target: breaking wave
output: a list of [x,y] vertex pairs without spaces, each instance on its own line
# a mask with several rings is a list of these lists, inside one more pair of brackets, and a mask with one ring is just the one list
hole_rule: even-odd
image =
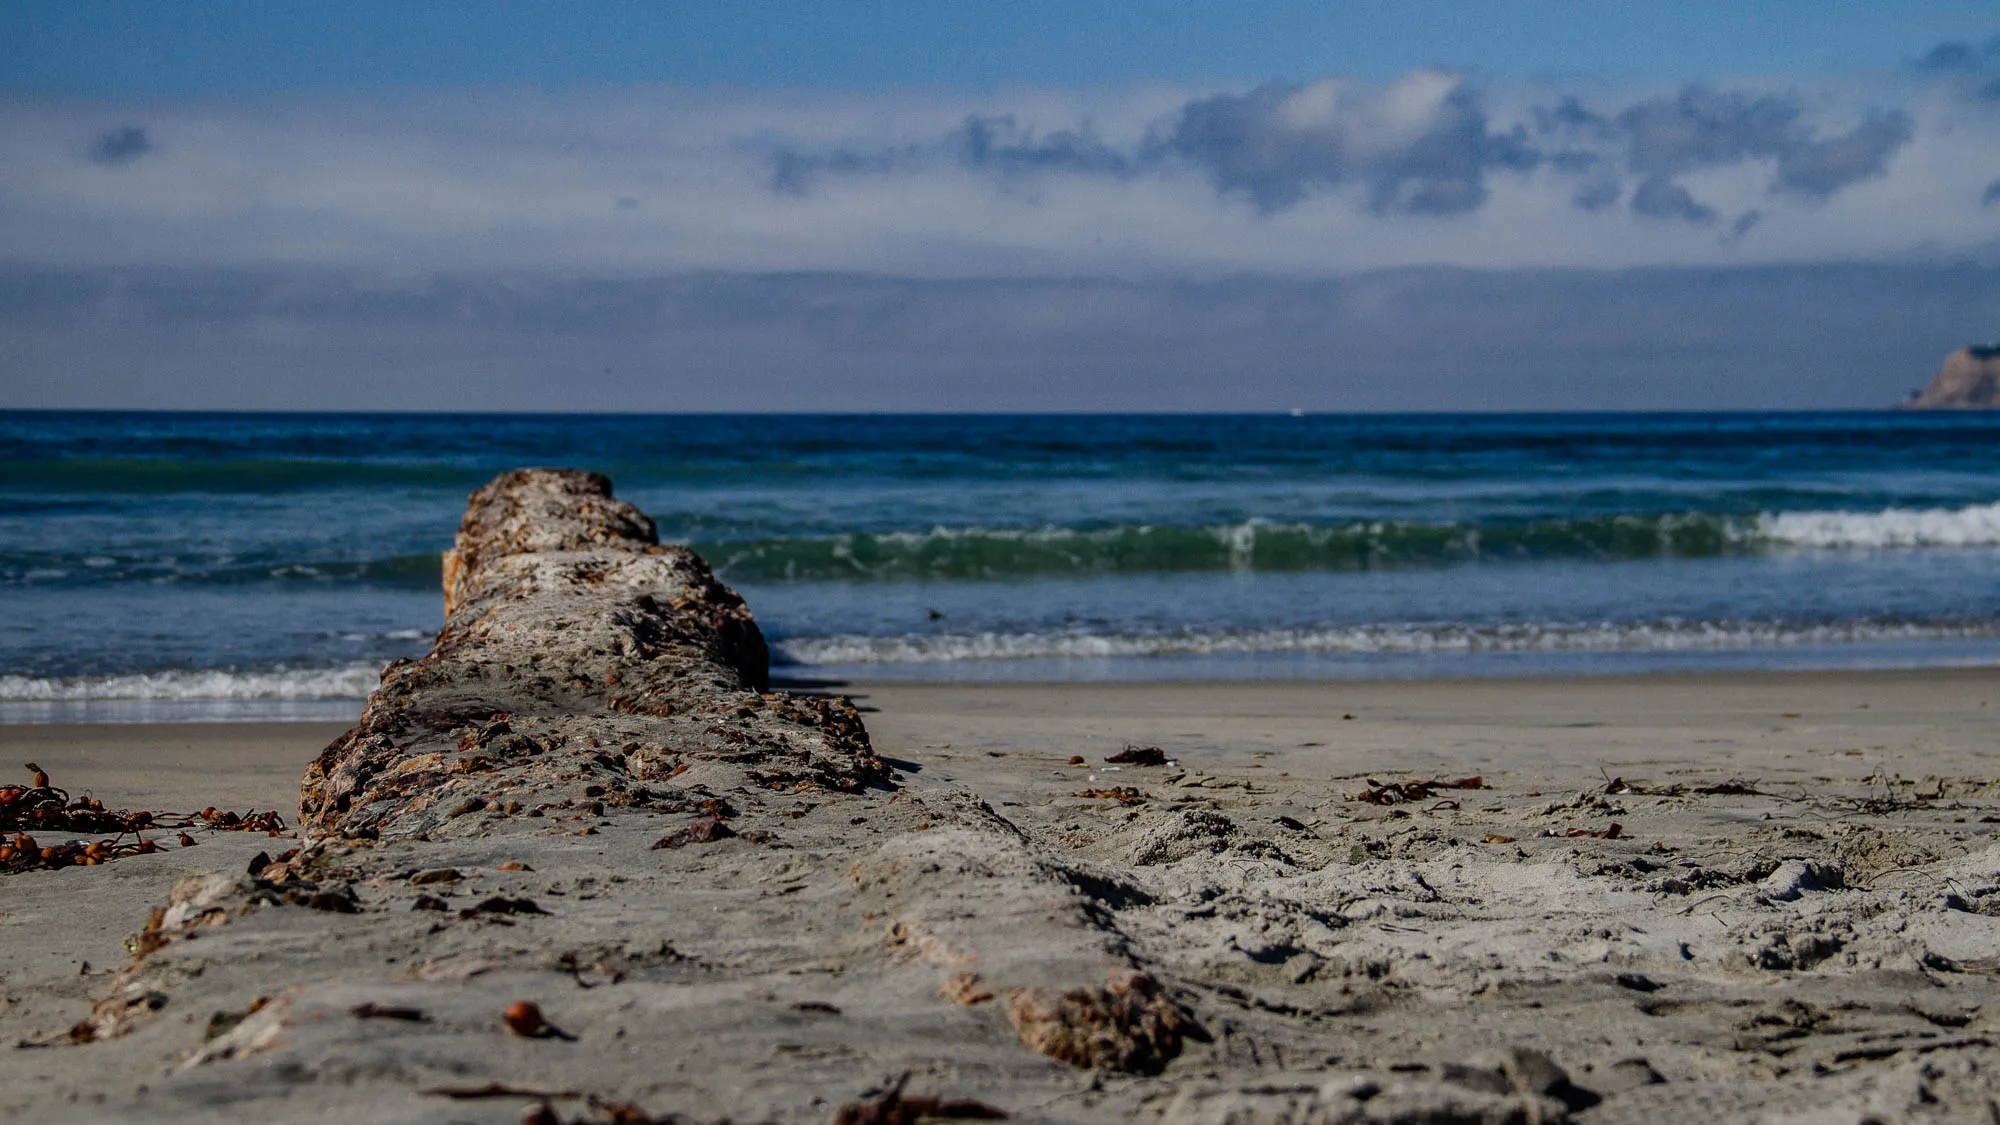
[[373,663],[355,663],[338,667],[244,671],[223,669],[177,670],[130,674],[63,677],[37,677],[0,673],[0,702],[13,703],[156,700],[181,701],[363,700],[379,683],[380,667]]
[[2000,547],[2000,503],[1960,508],[1766,513],[1746,516],[1696,512],[1468,524],[1381,520],[1327,526],[1250,520],[1235,524],[1189,527],[1143,525],[1101,528],[959,529],[694,544],[726,578],[744,581],[835,579],[996,579],[1142,572],[1364,570],[1470,562],[1551,559],[1590,561],[1715,557],[1791,550]]
[[403,488],[438,487],[467,492],[491,476],[491,470],[450,463],[377,462],[334,456],[319,458],[190,458],[180,448],[172,455],[129,457],[49,457],[0,460],[0,473],[14,488],[58,490],[64,497],[194,492],[274,494],[332,488],[396,487]]
[[1888,509],[1877,512],[1826,511],[1822,512],[1790,512],[1761,516],[1756,528],[1759,537],[1771,543],[1822,549],[1950,548],[2000,546],[2000,503],[1949,509]]
[[1053,527],[1019,530],[938,528],[928,531],[694,544],[726,577],[748,581],[841,578],[995,579],[1064,574],[1223,571],[1360,570],[1493,559],[1711,556],[1729,552],[1743,535],[1727,517],[1695,515],[1627,516],[1490,525],[1373,521],[1330,526],[1250,520],[1235,524],[1191,527],[1143,525],[1088,529]]
[[1246,630],[1184,630],[1153,633],[1017,632],[883,636],[851,635],[779,640],[772,645],[774,663],[802,666],[1048,659],[1096,659],[1158,656],[1307,653],[1363,655],[1528,652],[1668,652],[2000,637],[2000,622],[1842,622],[1821,624],[1741,621],[1647,622],[1649,623],[1370,625],[1348,627]]
[[436,589],[441,579],[441,558],[437,553],[412,554],[372,559],[285,558],[249,559],[228,555],[201,557],[192,555],[148,556],[99,551],[76,554],[0,550],[0,585],[68,584],[101,584],[113,582],[140,582],[230,585],[271,582],[290,583],[350,583],[405,589]]
[[[1185,629],[1150,632],[1031,631],[887,635],[849,634],[779,639],[771,643],[773,665],[793,667],[922,664],[1049,659],[1124,659],[1169,656],[1227,656],[1269,654],[1385,655],[1390,656],[1502,653],[1691,652],[1872,643],[2000,638],[2000,620],[1795,623],[1768,621],[1669,621],[1633,623],[1383,624],[1339,627],[1226,630]],[[369,662],[329,667],[261,670],[203,669],[59,677],[0,674],[0,704],[82,704],[115,703],[230,704],[363,700],[379,684],[379,665]]]
[[[937,528],[927,531],[692,542],[725,579],[744,582],[843,579],[973,580],[1173,572],[1361,571],[1488,561],[1566,560],[1581,561],[1716,557],[1793,550],[1848,550],[2000,547],[2000,503],[1960,508],[1806,511],[1740,516],[1703,512],[1613,515],[1536,521],[1461,523],[1379,520],[1326,525],[1256,519],[1208,526],[1132,525],[1097,528]],[[141,581],[231,585],[247,583],[348,583],[403,589],[434,589],[440,580],[440,557],[432,552],[374,558],[131,557],[101,553],[70,555],[0,550],[0,586]]]

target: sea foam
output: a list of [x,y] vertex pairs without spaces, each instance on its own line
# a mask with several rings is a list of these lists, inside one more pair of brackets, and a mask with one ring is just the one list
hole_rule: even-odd
[[1894,508],[1872,512],[1838,511],[1769,513],[1758,520],[1757,536],[1767,542],[1819,549],[1952,548],[2000,546],[2000,503],[1953,508],[1912,509]]
[[1927,640],[1972,639],[2000,636],[2000,624],[1987,622],[1840,622],[1823,624],[1743,621],[1472,625],[1384,625],[1312,629],[1184,630],[1157,633],[1009,632],[882,636],[852,635],[783,639],[772,644],[774,663],[805,665],[909,664],[1040,659],[1112,659],[1155,656],[1302,653],[1385,655],[1521,652],[1669,652]]
[[340,700],[365,698],[379,682],[380,668],[374,664],[354,663],[336,667],[244,671],[224,669],[174,670],[132,674],[62,677],[37,677],[14,674],[0,675],[0,702],[11,703],[129,700],[206,701],[303,700]]

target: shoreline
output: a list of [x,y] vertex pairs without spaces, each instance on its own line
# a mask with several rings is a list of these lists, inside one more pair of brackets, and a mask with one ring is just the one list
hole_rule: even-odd
[[[1975,738],[1982,723],[2000,722],[2000,667],[1870,671],[1650,674],[1615,677],[1313,682],[975,683],[816,681],[793,689],[851,698],[880,752],[906,762],[951,746],[1052,753],[1061,746],[1094,758],[1132,744],[1158,745],[1180,755],[1214,755],[1250,768],[1253,757],[1308,758],[1312,773],[1393,772],[1427,765],[1461,772],[1574,770],[1583,785],[1593,762],[1654,761],[1678,771],[1790,769],[1785,755],[1811,755],[1814,745],[1885,747],[1865,755],[1872,765],[1920,773],[1976,769],[1980,758],[1940,754],[1934,761],[1885,748],[1925,732],[1944,732],[1950,740]],[[250,721],[0,724],[0,783],[17,780],[6,771],[33,760],[73,792],[90,792],[113,807],[273,809],[294,818],[302,768],[353,721]],[[1676,725],[1717,727],[1707,735],[1668,742]],[[1760,740],[1788,748],[1746,759],[1745,745]],[[1737,744],[1725,755],[1719,747],[1718,736]]]
[[[832,695],[1022,692],[1036,693],[1278,691],[1424,692],[1489,688],[1586,690],[1595,684],[1610,689],[1646,685],[1866,683],[1926,683],[1944,680],[1974,684],[1990,679],[2000,681],[2000,663],[1939,663],[1872,668],[1599,671],[1570,675],[1474,675],[1391,678],[1244,678],[1222,677],[1178,679],[906,679],[773,674],[774,690]],[[23,710],[51,706],[42,702],[0,701],[0,733],[35,728],[108,730],[320,726],[338,731],[352,725],[366,700],[248,700],[259,712],[231,718],[195,713],[183,718],[139,714],[129,718],[20,718]],[[91,700],[53,706],[95,705],[111,710],[170,710],[181,705],[212,711],[237,701]]]

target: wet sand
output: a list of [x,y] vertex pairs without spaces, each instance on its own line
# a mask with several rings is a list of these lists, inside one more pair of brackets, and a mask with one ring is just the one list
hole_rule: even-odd
[[[888,755],[923,759],[949,748],[1097,755],[1136,741],[1247,768],[1305,767],[1324,777],[1384,770],[1573,772],[1581,785],[1604,769],[1813,777],[1879,770],[1917,779],[1944,769],[1973,770],[2000,752],[2000,668],[1905,671],[1616,677],[1582,679],[1316,683],[984,684],[840,683],[819,690],[846,694],[862,707],[877,749]],[[0,725],[0,768],[34,759],[66,786],[126,807],[185,807],[192,801],[232,808],[294,808],[303,766],[348,723],[249,723]]]
[[212,805],[233,810],[276,809],[290,822],[298,801],[298,784],[305,764],[350,724],[344,723],[249,723],[0,725],[0,779],[21,780],[14,768],[32,760],[49,772],[58,785],[77,793],[91,792],[111,806],[134,809],[187,809]]

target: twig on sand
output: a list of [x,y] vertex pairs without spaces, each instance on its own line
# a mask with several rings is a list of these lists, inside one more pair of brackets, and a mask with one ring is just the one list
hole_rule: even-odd
[[967,1099],[950,1100],[931,1097],[906,1097],[901,1092],[910,1077],[906,1072],[886,1091],[873,1100],[846,1104],[834,1116],[832,1125],[914,1125],[924,1119],[984,1120],[1006,1119],[1009,1115],[1003,1110],[985,1103]]

